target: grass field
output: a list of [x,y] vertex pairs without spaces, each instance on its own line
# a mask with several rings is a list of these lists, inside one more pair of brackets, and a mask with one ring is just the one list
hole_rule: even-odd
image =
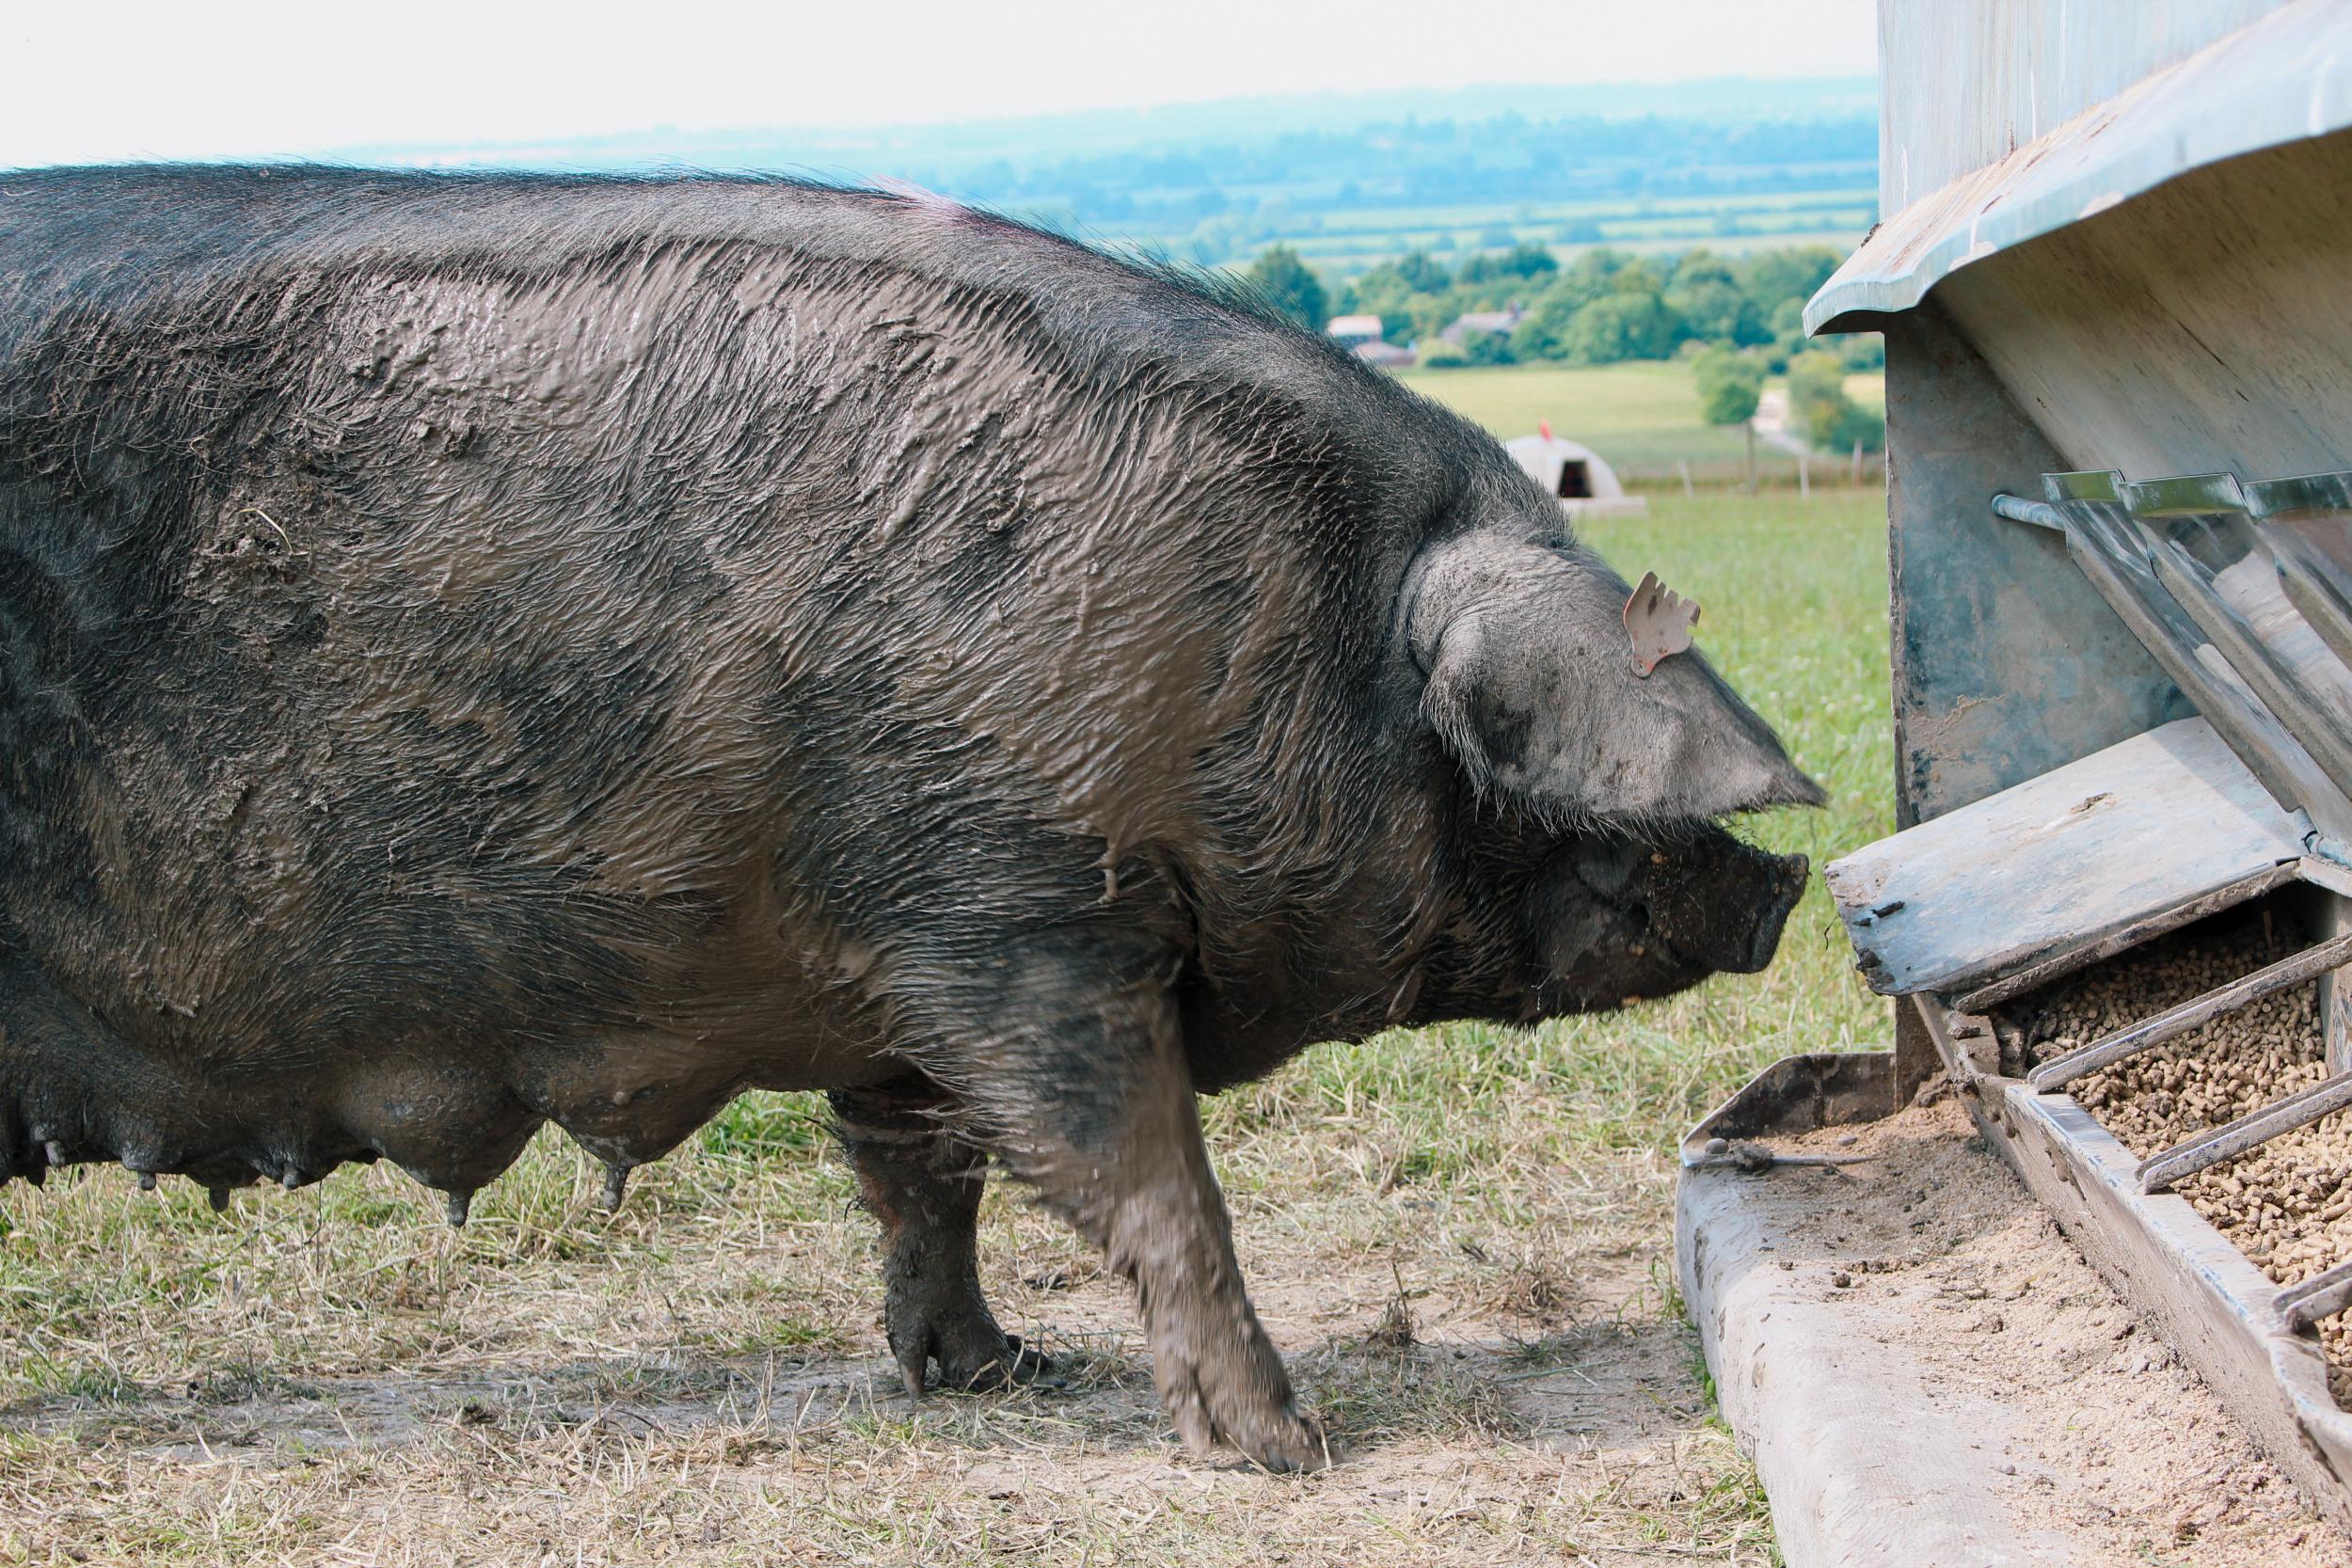
[[[1000,1187],[984,1212],[985,1279],[1003,1320],[1060,1355],[1064,1387],[906,1403],[882,1353],[872,1234],[807,1096],[753,1096],[635,1181],[618,1217],[596,1211],[596,1169],[564,1141],[543,1135],[455,1233],[439,1222],[439,1199],[388,1170],[352,1168],[300,1193],[246,1192],[219,1217],[183,1181],[148,1196],[113,1169],[0,1189],[0,1562],[1260,1564],[1766,1563],[1772,1547],[1753,1474],[1714,1422],[1669,1280],[1670,1147],[1689,1121],[1758,1066],[1786,1053],[1883,1042],[1887,1009],[1864,990],[1818,884],[1798,910],[1773,968],[1619,1014],[1516,1029],[1466,1023],[1320,1049],[1204,1111],[1255,1297],[1310,1400],[1328,1418],[1343,1463],[1315,1477],[1277,1478],[1185,1460],[1157,1417],[1131,1307],[1080,1245]],[[1650,568],[1707,604],[1704,643],[1832,792],[1829,810],[1757,822],[1759,839],[1823,858],[1890,831],[1883,534],[1875,494],[1654,499],[1652,515],[1588,531],[1629,576]],[[1667,425],[1665,378],[1614,372],[1626,441]],[[1534,409],[1547,396],[1531,376],[1497,378]]]
[[[1740,480],[1746,472],[1746,439],[1741,426],[1708,426],[1699,418],[1699,401],[1691,369],[1684,361],[1635,361],[1585,369],[1549,364],[1406,372],[1399,378],[1419,392],[1455,409],[1505,439],[1535,431],[1548,419],[1556,433],[1591,446],[1629,485],[1655,490],[1679,484],[1678,462],[1687,462],[1695,484],[1724,487]],[[1755,455],[1759,484],[1794,488],[1798,467],[1792,454],[1759,441]],[[1811,478],[1817,485],[1838,485],[1846,479],[1846,466],[1835,460],[1815,461]],[[1865,469],[1869,484],[1876,486],[1875,466]]]
[[[1321,209],[1251,230],[1250,252],[1273,243],[1290,245],[1332,278],[1344,278],[1415,247],[1459,255],[1495,247],[1497,233],[1507,229],[1513,241],[1549,245],[1565,261],[1594,244],[1644,252],[1679,251],[1700,246],[1721,251],[1816,244],[1850,251],[1876,218],[1876,195],[1868,186],[1832,182],[1819,189],[1726,196],[1627,198],[1544,203],[1475,203]],[[1282,211],[1280,190],[1235,186],[1229,194],[1240,204],[1263,197]],[[1593,226],[1597,242],[1563,242],[1560,230],[1571,221]],[[1153,237],[1181,253],[1192,236],[1187,233],[1164,233]]]

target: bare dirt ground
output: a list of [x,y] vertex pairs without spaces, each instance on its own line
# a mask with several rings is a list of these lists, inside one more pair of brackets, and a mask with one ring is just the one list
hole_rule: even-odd
[[1077,1560],[1541,1562],[1597,1553],[1619,1562],[1762,1560],[1704,1530],[1704,1497],[1740,1470],[1707,1427],[1682,1330],[1656,1318],[1567,1325],[1534,1351],[1441,1333],[1413,1348],[1382,1342],[1383,1307],[1351,1344],[1317,1330],[1333,1313],[1277,1307],[1275,1328],[1326,1412],[1339,1418],[1339,1467],[1297,1481],[1185,1459],[1164,1435],[1145,1370],[1116,1327],[1079,1326],[1127,1317],[1110,1291],[1089,1283],[1062,1302],[1073,1330],[1046,1338],[1078,1363],[1071,1388],[909,1405],[881,1357],[710,1359],[657,1353],[586,1362],[431,1368],[415,1376],[286,1381],[236,1397],[236,1389],[155,1390],[129,1400],[47,1402],[8,1418],[40,1446],[70,1444],[79,1487],[8,1488],[10,1547],[20,1558],[109,1561],[119,1555],[370,1562]]
[[1416,1147],[1411,1128],[1360,1101],[1352,1077],[1333,1106],[1294,1085],[1257,1107],[1296,1125],[1266,1127],[1237,1106],[1220,1140],[1255,1297],[1308,1399],[1327,1418],[1339,1464],[1320,1475],[1286,1479],[1186,1456],[1160,1418],[1131,1304],[1077,1243],[1009,1193],[992,1196],[983,1225],[990,1290],[1006,1323],[1057,1354],[1057,1386],[909,1403],[882,1349],[870,1222],[851,1208],[846,1170],[808,1132],[806,1103],[771,1096],[641,1178],[623,1214],[609,1222],[589,1205],[595,1171],[565,1145],[545,1139],[457,1234],[433,1223],[434,1198],[387,1172],[349,1170],[305,1193],[247,1192],[217,1218],[182,1183],[144,1196],[119,1171],[90,1171],[0,1199],[0,1563],[1748,1563],[1770,1560],[1769,1532],[1750,1468],[1710,1416],[1691,1335],[1666,1288],[1666,1161],[1644,1149],[1549,1159],[1542,1103],[1521,1104],[1473,1184],[1448,1178],[1481,1149]]

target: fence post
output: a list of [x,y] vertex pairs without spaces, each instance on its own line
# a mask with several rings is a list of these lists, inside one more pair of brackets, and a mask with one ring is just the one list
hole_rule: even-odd
[[1809,499],[1809,473],[1808,453],[1801,450],[1797,454],[1798,472],[1801,499]]
[[1862,441],[1857,440],[1852,447],[1851,483],[1858,487],[1862,481],[1864,450]]
[[1677,459],[1677,467],[1686,499],[1694,499],[1695,492],[1688,459]]

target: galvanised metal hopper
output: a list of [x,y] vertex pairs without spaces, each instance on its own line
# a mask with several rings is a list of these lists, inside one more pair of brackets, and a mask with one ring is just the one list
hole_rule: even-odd
[[[1898,999],[1896,1053],[1881,1069],[1780,1069],[1695,1132],[1685,1159],[1703,1165],[1714,1139],[1851,1114],[1859,1098],[1892,1106],[1939,1070],[1958,1082],[1977,1124],[2081,1249],[2222,1397],[2263,1448],[2340,1522],[2352,1521],[2352,1418],[2331,1395],[2324,1345],[2352,1297],[2352,1256],[2265,1270],[2175,1190],[2352,1106],[2352,5],[2183,0],[1883,0],[1882,224],[1808,306],[1808,329],[1885,333],[1898,834],[1832,863],[1826,875],[1869,984]],[[2129,1149],[2077,1092],[2296,988],[2315,988],[2320,1030],[2310,1064],[2248,1086],[2240,1114],[2156,1148]],[[2234,912],[2300,933],[2216,983],[2058,1046],[2033,1034],[2033,1010],[2101,969]]]

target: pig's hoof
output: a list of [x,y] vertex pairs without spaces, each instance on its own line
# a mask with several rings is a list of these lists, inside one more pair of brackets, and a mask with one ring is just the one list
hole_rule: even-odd
[[[917,1330],[889,1336],[909,1397],[919,1399],[927,1386],[951,1392],[991,1392],[1030,1383],[1052,1370],[1051,1358],[1025,1345],[1018,1336],[1006,1334],[991,1321],[975,1321],[943,1332],[928,1324]],[[928,1376],[932,1362],[939,1368],[936,1377]]]
[[1030,1383],[1052,1371],[1052,1358],[1025,1345],[1020,1336],[999,1333],[1002,1348],[996,1354],[976,1360],[942,1359],[938,1386],[952,1391],[983,1392]]
[[1282,1474],[1319,1470],[1332,1462],[1329,1448],[1319,1419],[1285,1411],[1263,1422],[1245,1426],[1243,1431],[1228,1433],[1230,1439],[1253,1463],[1270,1473]]
[[1327,1441],[1319,1418],[1299,1414],[1287,1401],[1245,1413],[1229,1408],[1213,1418],[1207,1402],[1194,1388],[1169,1400],[1169,1410],[1181,1438],[1197,1457],[1209,1457],[1220,1438],[1239,1450],[1253,1465],[1271,1473],[1281,1474],[1318,1470],[1332,1463]]

